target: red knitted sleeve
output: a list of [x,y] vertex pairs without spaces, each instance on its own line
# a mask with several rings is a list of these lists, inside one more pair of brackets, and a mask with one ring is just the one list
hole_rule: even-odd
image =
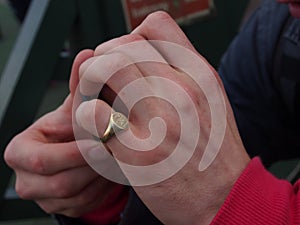
[[254,158],[249,164],[235,184],[229,195],[211,224],[227,224],[231,225],[242,224],[249,224],[253,225],[260,224],[269,225],[300,224],[300,212],[299,207],[300,205],[299,180],[293,187],[288,181],[280,180],[275,177],[264,168],[259,158]]

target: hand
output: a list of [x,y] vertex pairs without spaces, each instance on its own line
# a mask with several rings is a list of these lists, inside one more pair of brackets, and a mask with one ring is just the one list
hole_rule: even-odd
[[[76,116],[78,123],[83,128],[93,135],[101,137],[107,127],[113,104],[114,110],[121,111],[129,115],[130,129],[119,133],[107,141],[106,147],[116,160],[125,175],[139,196],[154,214],[165,224],[209,224],[221,206],[233,185],[249,161],[238,132],[232,111],[219,77],[212,67],[197,52],[177,25],[166,13],[158,12],[151,15],[135,30],[129,35],[114,39],[99,46],[95,51],[95,56],[83,63],[80,68],[80,92],[86,95],[98,95],[99,86],[104,85],[102,89],[102,100],[93,100],[81,104],[76,111]],[[218,150],[217,156],[204,171],[199,171],[199,162],[205,154],[204,150],[209,141],[212,128],[211,115],[209,104],[210,95],[205,94],[186,72],[169,63],[179,57],[166,47],[165,42],[170,42],[185,48],[187,52],[191,52],[191,59],[179,54],[182,65],[189,65],[193,67],[192,61],[195,57],[202,62],[198,76],[203,78],[211,76],[216,80],[220,88],[220,92],[223,96],[226,110],[223,142],[218,147],[216,142],[209,143]],[[177,161],[170,161],[158,170],[148,167],[171,157],[172,152],[180,141],[179,158],[185,160],[184,165],[177,169]],[[191,129],[181,135],[180,127],[187,124],[180,124],[181,115],[185,115]],[[195,132],[198,139],[195,146],[191,146],[189,141],[182,141],[181,138],[188,140]],[[177,103],[176,107],[159,97],[163,95]],[[209,81],[201,87],[208,89],[213,88],[215,84]],[[162,142],[150,151],[146,151],[153,145],[153,140],[158,140]],[[116,95],[121,99],[122,104],[115,104],[114,99]],[[136,63],[140,59],[154,59]],[[176,167],[175,174],[167,174]],[[189,121],[195,116],[194,111],[198,119]],[[191,159],[184,158],[191,153]],[[156,129],[162,132],[151,132]],[[164,41],[159,43],[151,40]],[[139,97],[139,102],[134,100]],[[159,139],[164,136],[163,140]]]
[[[61,214],[72,217],[78,217],[90,211],[99,206],[110,192],[112,188],[115,184],[101,177],[93,170],[87,164],[79,151],[74,137],[72,123],[72,105],[75,91],[78,81],[78,74],[79,66],[87,59],[93,56],[94,52],[89,49],[80,53],[75,60],[73,66],[70,84],[71,93],[66,99],[64,103],[56,110],[46,115],[37,121],[30,127],[13,139],[8,146],[5,152],[5,159],[8,165],[15,170],[16,176],[16,191],[21,198],[36,201],[42,209],[49,213]],[[92,145],[95,143],[87,143],[87,146]]]

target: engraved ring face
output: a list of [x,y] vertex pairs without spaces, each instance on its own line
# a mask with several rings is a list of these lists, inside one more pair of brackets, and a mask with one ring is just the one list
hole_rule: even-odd
[[128,120],[126,116],[121,113],[117,112],[113,112],[111,118],[111,119],[113,123],[113,128],[115,131],[115,132],[120,130],[124,130],[128,128]]
[[121,113],[117,112],[113,112],[110,117],[110,120],[107,128],[102,137],[101,139],[100,137],[101,142],[104,143],[108,141],[111,137],[115,135],[115,133],[128,129],[128,125],[129,123],[127,117]]

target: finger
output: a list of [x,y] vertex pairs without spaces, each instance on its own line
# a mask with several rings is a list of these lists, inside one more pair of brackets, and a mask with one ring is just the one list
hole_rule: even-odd
[[[170,42],[177,44],[191,51],[199,56],[210,68],[216,77],[219,83],[222,83],[217,73],[214,69],[201,54],[198,53],[187,37],[175,21],[170,15],[162,11],[158,11],[160,12],[155,12],[149,15],[131,34],[138,34],[143,37],[147,40],[154,40]],[[165,50],[165,44],[158,42],[151,42],[158,52],[169,62],[174,60],[169,60],[170,57],[173,57],[172,54],[170,56],[170,46]]]
[[[83,75],[81,75],[80,87],[80,91],[83,95],[92,96],[97,96],[104,87],[104,84],[118,96],[126,105],[126,101],[131,99],[125,93],[121,94],[121,90],[128,85],[139,79],[144,79],[145,74],[140,71],[139,67],[134,64],[128,56],[122,53],[113,53],[111,54],[99,56],[92,61],[86,62],[90,66],[83,65],[83,67],[88,67],[84,71]],[[144,86],[147,87],[146,80]],[[101,74],[98,72],[101,71]]]
[[[129,58],[128,63],[136,63],[137,68],[140,70],[143,76],[163,75],[165,71],[163,71],[159,74],[156,73],[160,70],[154,70],[155,66],[160,65],[161,68],[164,65],[169,68],[166,61],[152,45],[146,40],[138,34],[134,34],[125,35],[121,37],[112,40],[98,46],[95,51],[95,55],[99,55],[117,53],[123,53],[123,55]],[[124,75],[128,71],[120,71],[120,74]],[[120,76],[118,79],[122,77]]]
[[[144,153],[142,152],[139,153],[131,150],[136,148],[141,149],[153,149],[153,143],[156,144],[155,140],[160,139],[160,133],[158,132],[149,131],[149,120],[154,117],[151,112],[152,106],[152,101],[146,101],[142,104],[144,106],[149,104],[145,113],[145,107],[139,107],[144,109],[143,114],[141,109],[136,110],[136,107],[131,113],[129,118],[130,124],[129,129],[115,134],[115,135],[109,138],[105,145],[106,149],[114,155],[116,159],[127,161],[127,162],[136,161],[133,159],[140,156]],[[99,100],[93,100],[82,103],[76,111],[76,119],[79,125],[84,129],[95,136],[102,138],[108,126],[112,109],[106,102]],[[149,137],[150,132],[155,135]],[[155,109],[153,113],[157,115],[156,111]],[[149,158],[144,160],[152,161]],[[135,145],[137,140],[139,145]],[[122,158],[117,157],[121,156]]]
[[[91,134],[97,137],[102,138],[108,126],[110,119],[111,114],[114,110],[106,102],[99,100],[95,99],[93,100],[84,102],[80,105],[76,111],[76,120],[79,126],[80,126]],[[149,119],[154,118],[153,114],[157,113],[150,110],[154,108],[155,100],[154,102],[150,99],[146,99],[136,106],[134,106],[134,110],[130,111],[130,115],[129,120],[131,124],[130,129],[133,133],[139,137],[145,137],[149,134],[148,125]],[[147,89],[142,86],[141,88],[141,92]],[[141,115],[145,115],[142,119]],[[131,121],[135,123],[133,125]],[[110,139],[114,139],[114,135],[113,137]],[[125,131],[121,133],[126,133]],[[130,137],[128,135],[127,139]],[[110,143],[106,143],[107,145]]]
[[58,142],[65,142],[74,140],[74,137],[72,123],[72,116],[71,112],[72,100],[70,94],[65,101],[63,105],[56,110],[49,113],[44,116],[31,125],[24,133],[31,140],[39,140],[46,143],[49,142],[57,143]]
[[107,127],[109,122],[112,109],[106,102],[99,100],[94,100],[84,102],[79,106],[76,112],[76,120],[79,125],[80,126],[91,134],[97,137],[101,138],[103,135]]
[[71,72],[70,80],[69,84],[72,95],[74,95],[75,92],[79,82],[79,69],[81,64],[85,61],[90,58],[94,55],[94,51],[92,50],[83,50],[78,54],[74,60]]
[[91,211],[100,205],[105,199],[109,194],[113,188],[115,184],[104,179],[100,177],[98,177],[89,184],[79,193],[69,198],[57,199],[46,199],[38,200],[37,202],[42,209],[48,213],[54,214],[60,214],[71,217],[77,217],[85,214],[86,213]]
[[16,170],[16,175],[17,176],[16,183],[16,190],[19,196],[24,199],[34,199],[57,198],[67,198],[75,195],[81,191],[85,186],[91,182],[97,177],[100,176],[88,166],[84,167],[80,167],[64,171],[54,175],[50,176],[44,176],[36,174],[29,173],[25,171]]
[[[88,96],[97,95],[93,92],[99,92],[104,84],[103,80],[106,80],[114,74],[118,70],[123,66],[119,64],[123,61],[124,66],[132,64],[132,61],[124,58],[125,54],[118,62],[114,63],[115,59],[114,56],[109,56],[106,60],[102,58],[100,59],[97,57],[106,54],[111,54],[113,49],[119,46],[124,45],[136,41],[141,41],[145,39],[138,35],[125,35],[118,38],[113,39],[102,44],[97,47],[94,54],[95,57],[93,57],[85,61],[80,67],[79,72],[79,76],[81,80],[87,70],[92,68],[96,70],[94,75],[99,78],[102,78],[102,84],[97,78],[95,83],[92,81],[96,79],[89,80],[88,77],[81,84],[81,91]],[[108,71],[104,70],[109,66],[114,70],[112,71]],[[97,66],[97,61],[104,62]],[[100,66],[104,63],[105,67],[101,68]],[[96,65],[93,64],[96,62]]]
[[[113,53],[115,54],[104,55],[93,58],[92,63],[91,60],[87,62],[90,65],[83,64],[84,67],[87,67],[81,75],[80,88],[80,92],[84,95],[91,96],[96,95],[100,92],[103,85],[106,84],[111,88],[111,79],[115,80],[118,79],[118,82],[112,82],[118,85],[111,89],[118,93],[120,88],[124,87],[127,83],[136,79],[142,77],[141,74],[137,68],[129,58],[121,53]],[[114,79],[113,78],[113,77],[118,77]]]
[[165,12],[161,11],[157,12],[155,12],[151,14],[133,31],[132,30],[132,34],[137,34],[143,37],[147,40],[156,40],[172,42],[180,45],[189,49],[193,51],[196,51],[184,33],[180,28],[173,18],[169,17],[171,16]]
[[112,40],[105,42],[104,43],[99,45],[95,50],[95,51],[94,55],[97,56],[105,54],[109,54],[112,50],[120,46],[128,44],[134,42],[141,41],[145,41],[145,38],[138,34],[130,34],[128,35],[124,35],[120,37],[112,39]]
[[[31,134],[26,134],[26,135],[18,137],[12,142],[10,144],[7,148],[5,156],[6,161],[12,168],[16,169],[23,170],[33,173],[44,175],[49,175],[54,174],[60,171],[86,165],[86,163],[81,154],[75,141],[64,143],[41,143],[37,141],[22,141],[28,139],[27,136]],[[91,141],[83,141],[82,139],[80,147],[88,149],[96,145]]]
[[[108,126],[110,119],[111,114],[113,110],[112,109],[106,102],[99,100],[94,100],[84,102],[80,105],[76,112],[76,118],[77,122],[80,126],[91,134],[97,137],[102,138]],[[109,150],[110,143],[118,141],[118,139],[114,136],[112,136],[105,144],[105,146],[109,148],[107,150],[111,151]],[[120,149],[112,149],[115,151],[122,151],[126,149],[123,145]],[[129,126],[131,127],[129,128],[134,130],[134,126]],[[126,131],[121,132],[126,134]]]

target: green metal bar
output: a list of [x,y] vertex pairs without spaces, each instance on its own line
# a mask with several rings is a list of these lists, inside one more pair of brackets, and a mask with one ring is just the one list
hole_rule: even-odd
[[[31,46],[35,35],[40,24],[39,23],[43,17],[48,6],[48,2],[40,1],[38,5],[34,3],[31,10],[38,11],[36,20],[27,20],[24,26],[16,43],[14,51],[11,56],[3,73],[1,77],[0,84],[0,101],[1,105],[0,110],[0,132],[1,136],[0,149],[2,154],[5,147],[17,128],[9,127],[11,118],[4,119],[10,116],[7,112],[11,99],[19,78],[21,75],[22,69]],[[0,190],[1,200],[3,200],[4,193],[7,187],[8,182],[11,175],[11,171],[7,168],[1,156],[0,170],[2,174],[2,181],[0,184]],[[28,32],[27,29],[31,29]],[[39,10],[35,9],[38,8]]]
[[[73,0],[35,0],[32,4],[14,48],[11,54],[6,67],[0,81],[0,135],[1,139],[0,146],[0,154],[2,155],[6,146],[13,136],[31,124],[34,119],[46,89],[55,69],[59,54],[75,20],[77,13],[77,9]],[[0,212],[5,209],[5,205],[11,200],[4,201],[4,194],[11,175],[11,171],[5,164],[2,156],[0,160],[1,181],[0,186],[1,203],[0,204]],[[15,215],[20,211],[14,210]]]
[[[44,17],[50,1],[34,1],[31,8],[29,15],[26,20],[23,26],[13,51],[8,61],[1,78],[0,83],[0,100],[1,104],[0,113],[0,123],[3,121],[4,115],[11,99],[18,81],[21,76],[23,69],[27,59],[28,54],[29,54],[35,39],[38,31],[41,25],[41,21],[42,21]],[[36,13],[35,17],[32,12]]]
[[9,54],[8,54],[11,50],[13,46],[19,30],[19,24],[14,15],[9,4],[2,4],[0,2],[0,78],[5,64],[8,58]]

